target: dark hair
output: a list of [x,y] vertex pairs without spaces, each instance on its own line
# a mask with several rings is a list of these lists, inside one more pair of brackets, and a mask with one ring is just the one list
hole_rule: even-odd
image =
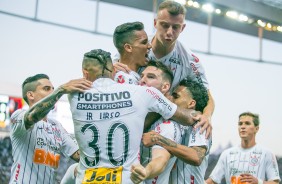
[[169,81],[170,85],[172,84],[173,78],[173,74],[170,68],[161,62],[154,60],[150,60],[147,66],[147,67],[150,66],[156,67],[158,69],[162,71],[162,78]]
[[183,14],[185,18],[186,12],[186,8],[184,6],[177,2],[171,0],[168,0],[161,2],[158,8],[158,13],[160,10],[167,9],[168,12],[172,15],[176,15]]
[[[102,77],[104,74],[104,70],[106,70],[110,72],[112,72],[113,71],[109,69],[107,65],[108,65],[108,61],[111,61],[111,53],[105,51],[101,49],[93,49],[95,50],[91,50],[91,51],[84,54],[84,58],[82,63],[82,67],[85,69],[87,69],[88,66],[92,64],[93,60],[91,59],[94,59],[98,61],[99,62],[95,63],[100,65],[102,69]],[[111,63],[113,62],[109,62]]]
[[27,103],[28,104],[29,104],[27,96],[27,92],[30,91],[35,91],[37,87],[40,83],[39,84],[38,80],[43,79],[48,79],[49,81],[49,76],[48,76],[45,74],[36,74],[36,75],[29,77],[26,79],[24,81],[22,85],[22,95],[24,99]]
[[184,86],[188,92],[190,92],[192,98],[196,101],[196,105],[195,110],[202,112],[207,105],[209,99],[208,92],[204,85],[198,82],[190,80],[186,78],[187,79],[183,79],[179,84],[179,86]]
[[144,30],[144,26],[142,22],[129,22],[120,25],[116,27],[114,32],[113,39],[114,44],[117,49],[119,53],[122,53],[124,49],[124,45],[127,43],[133,43],[131,42],[135,39],[132,38],[135,36],[135,31],[139,31]]
[[253,118],[253,122],[255,126],[259,126],[260,122],[259,117],[259,115],[254,113],[248,112],[244,112],[240,114],[239,117],[239,118],[243,116],[249,116]]

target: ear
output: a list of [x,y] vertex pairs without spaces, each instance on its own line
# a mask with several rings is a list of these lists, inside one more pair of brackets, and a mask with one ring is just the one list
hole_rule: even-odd
[[164,94],[168,92],[171,86],[168,82],[164,82],[161,89],[161,92]]
[[256,130],[256,134],[259,130],[259,126],[256,126],[255,128]]
[[188,109],[195,109],[196,107],[196,102],[193,98],[187,105]]
[[182,27],[181,32],[185,29],[186,25],[187,24],[183,24]]
[[82,70],[83,76],[85,79],[89,79],[89,72],[87,70],[83,69]]
[[28,91],[26,95],[27,95],[27,97],[28,101],[33,101],[34,99],[34,93],[32,91]]
[[126,43],[124,46],[125,51],[128,52],[132,52],[132,46],[130,44]]

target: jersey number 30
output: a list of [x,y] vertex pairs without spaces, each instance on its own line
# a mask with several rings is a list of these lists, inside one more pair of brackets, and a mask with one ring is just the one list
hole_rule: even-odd
[[[107,136],[107,154],[109,158],[109,161],[115,166],[121,166],[127,160],[129,147],[129,131],[127,127],[123,124],[119,122],[117,122],[112,125],[109,129]],[[81,129],[81,133],[85,134],[85,132],[89,130],[92,131],[93,135],[93,140],[89,142],[88,141],[88,146],[93,149],[95,153],[95,157],[93,161],[91,160],[87,157],[85,157],[85,163],[90,167],[96,166],[99,163],[100,159],[100,149],[98,144],[97,144],[99,140],[99,132],[97,127],[93,124],[85,124]],[[124,141],[123,139],[124,144],[122,158],[118,160],[115,159],[113,153],[113,142],[114,134],[117,129],[119,129],[123,131],[124,135]]]

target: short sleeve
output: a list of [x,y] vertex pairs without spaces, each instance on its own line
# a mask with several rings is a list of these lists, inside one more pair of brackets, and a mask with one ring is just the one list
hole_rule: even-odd
[[[174,127],[174,123],[172,121],[168,120],[161,119],[156,122],[157,124],[154,128],[153,130],[158,133],[164,137],[169,139],[175,142],[178,142],[178,140],[176,140],[177,132],[176,128]],[[158,145],[155,145],[151,148],[155,149],[153,148],[162,148],[162,147]],[[157,123],[158,122],[160,123]]]
[[24,116],[26,112],[26,110],[24,110],[20,109],[16,111],[12,114],[11,119],[11,134],[16,135],[22,134],[23,133],[27,131],[25,127],[24,120]]
[[170,119],[175,113],[177,109],[177,106],[166,98],[160,91],[155,88],[151,87],[144,87],[144,96],[142,97],[146,98],[149,103],[148,104],[148,108],[150,112],[154,112],[158,113],[165,119]]
[[202,127],[198,127],[196,130],[194,127],[188,127],[192,129],[191,133],[187,136],[189,136],[189,140],[188,147],[199,146],[205,146],[207,150],[206,153],[208,153],[210,148],[210,143],[209,145],[210,140],[205,138],[205,133],[204,131],[201,135],[200,132],[200,128]]
[[273,180],[277,180],[281,181],[281,179],[279,175],[279,171],[277,161],[275,155],[270,152],[267,152],[266,155],[266,175],[267,181]]
[[223,152],[220,157],[217,163],[210,176],[210,177],[213,181],[217,183],[221,183],[221,181],[224,177],[225,173],[225,167],[224,160],[226,160],[226,152]]
[[72,155],[79,149],[76,141],[75,138],[66,131],[59,122],[56,122],[57,125],[61,132],[62,139],[63,141],[62,143],[62,147],[61,152],[66,156],[70,157]]

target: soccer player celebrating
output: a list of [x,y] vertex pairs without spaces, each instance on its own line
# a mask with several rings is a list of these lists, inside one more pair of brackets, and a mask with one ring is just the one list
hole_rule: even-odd
[[55,183],[55,173],[59,165],[61,153],[72,158],[76,161],[79,161],[79,156],[78,147],[76,143],[65,130],[57,120],[52,118],[47,115],[51,109],[53,109],[55,104],[63,94],[80,91],[80,92],[91,87],[91,83],[85,79],[80,79],[74,80],[62,85],[54,91],[54,88],[47,75],[43,74],[37,74],[26,79],[22,85],[22,93],[24,99],[30,107],[28,110],[20,109],[13,113],[11,119],[11,137],[13,153],[12,153],[14,162],[12,166],[10,183]]
[[159,91],[154,88],[127,84],[121,85],[112,80],[114,75],[112,61],[109,53],[101,50],[93,50],[84,55],[83,64],[82,63],[84,77],[93,83],[91,89],[81,93],[74,93],[69,95],[69,98],[75,131],[75,136],[79,145],[80,155],[80,161],[77,170],[77,174],[76,183],[112,182],[125,184],[130,183],[130,166],[138,162],[138,152],[143,131],[144,121],[145,117],[150,110],[159,113],[166,119],[172,118],[186,125],[190,125],[199,118],[191,116],[196,111],[179,108],[163,96]]

